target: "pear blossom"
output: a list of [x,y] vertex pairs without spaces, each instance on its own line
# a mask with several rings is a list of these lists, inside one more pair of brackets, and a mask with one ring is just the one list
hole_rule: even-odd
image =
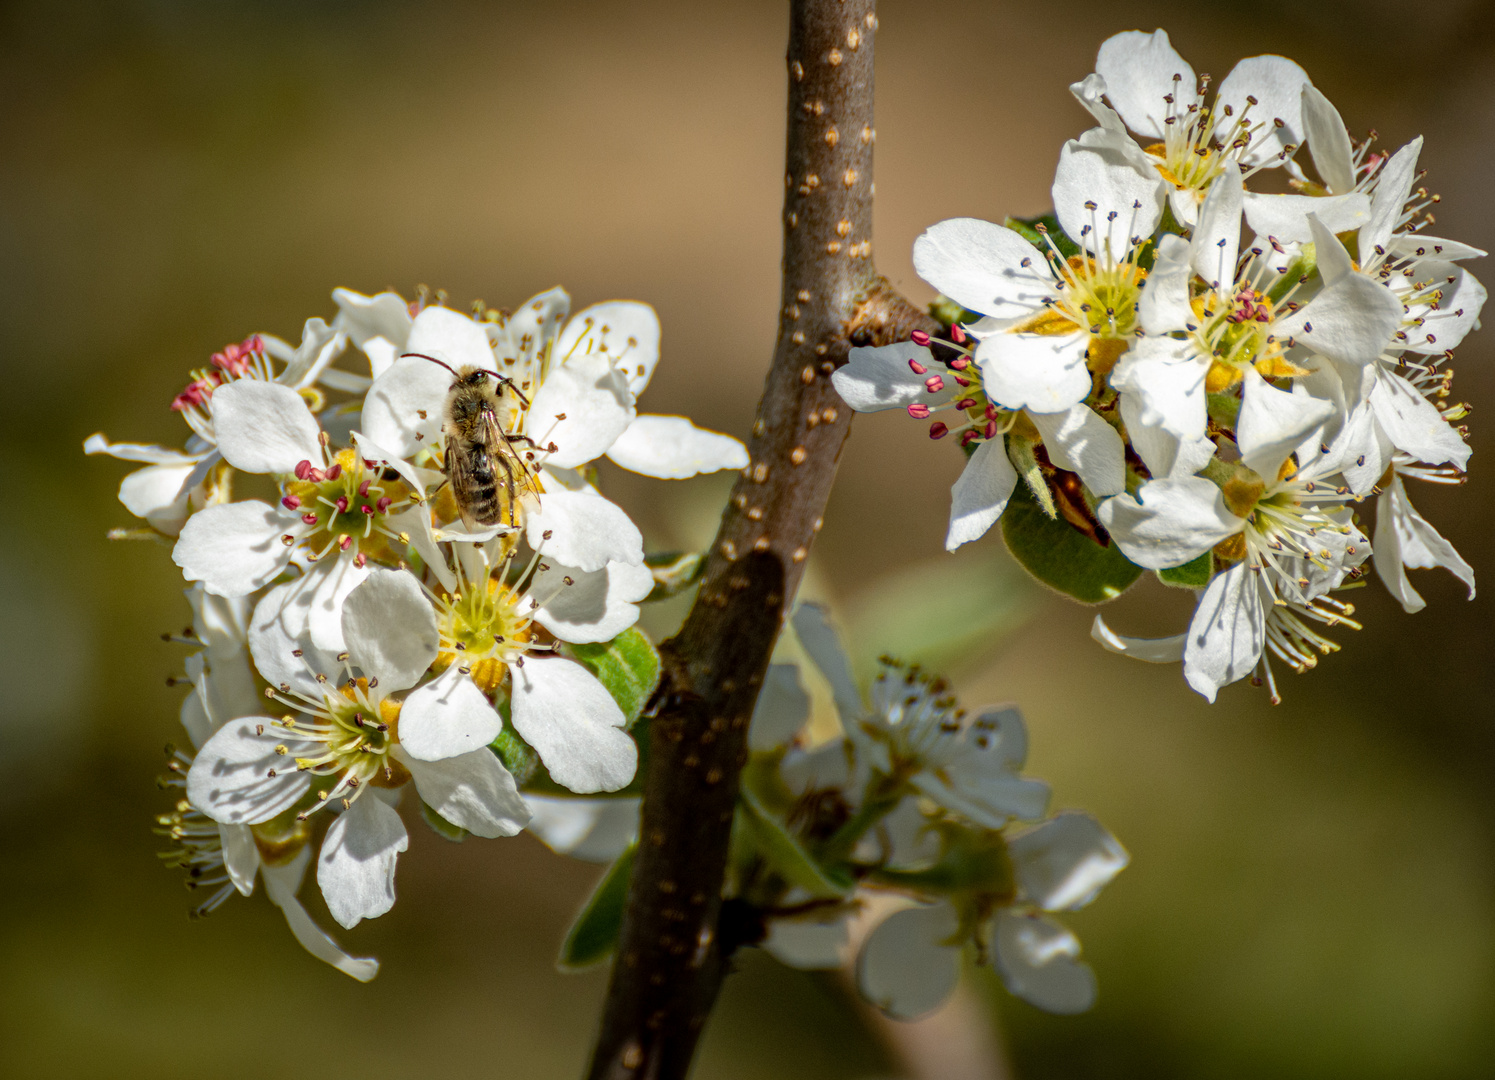
[[342,310],[337,322],[370,357],[376,376],[365,403],[365,431],[381,445],[406,458],[434,449],[441,437],[442,416],[451,376],[436,360],[457,371],[469,367],[491,371],[514,390],[504,395],[510,412],[503,420],[511,438],[527,447],[525,457],[535,464],[544,490],[592,491],[579,470],[605,455],[624,468],[659,478],[681,478],[748,464],[745,448],[735,439],[696,427],[685,418],[637,413],[635,401],[648,385],[658,361],[660,327],[652,307],[632,301],[613,301],[591,306],[567,320],[571,300],[561,288],[540,293],[507,317],[493,311],[481,322],[440,306],[425,307],[413,316],[402,300],[389,292],[370,298],[341,288],[334,294]]
[[[432,717],[420,708],[404,709],[422,690],[401,701],[391,695],[414,686],[436,657],[438,642],[435,614],[412,574],[378,569],[351,593],[342,615],[347,651],[332,658],[311,643],[307,616],[297,614],[303,598],[290,584],[271,590],[255,609],[249,644],[258,670],[273,685],[267,696],[290,711],[280,718],[262,715],[239,718],[226,724],[203,745],[187,777],[187,797],[194,807],[222,825],[258,825],[292,811],[303,822],[322,807],[338,807],[317,858],[317,880],[334,918],[346,928],[386,912],[393,903],[395,862],[409,841],[396,809],[380,795],[397,796],[399,788],[412,779],[422,800],[446,821],[482,837],[510,836],[521,830],[530,817],[511,776],[488,747],[503,725],[495,712]],[[347,681],[335,681],[338,663]]]
[[[166,536],[177,536],[193,506],[200,507],[209,500],[206,485],[213,468],[221,462],[209,401],[218,388],[245,379],[284,385],[313,400],[319,400],[318,381],[327,375],[329,366],[344,348],[344,336],[316,318],[307,321],[300,346],[295,348],[271,334],[255,334],[212,355],[210,367],[194,372],[190,384],[172,401],[171,409],[181,414],[192,431],[183,450],[145,444],[112,443],[99,432],[85,440],[84,452],[144,463],[146,467],[131,473],[122,481],[118,497],[126,509]],[[277,374],[273,360],[284,365]]]
[[897,1019],[913,1019],[938,1007],[957,984],[962,947],[969,941],[991,957],[1010,992],[1047,1011],[1066,1015],[1090,1009],[1097,993],[1093,971],[1079,959],[1079,940],[1048,914],[1085,907],[1127,864],[1129,856],[1111,834],[1088,814],[1066,811],[1013,837],[1006,845],[1013,876],[1013,894],[992,915],[974,921],[952,899],[905,908],[880,923],[866,939],[857,958],[856,976],[863,997]]
[[405,464],[357,434],[354,447],[335,451],[301,396],[286,386],[256,382],[239,382],[217,390],[211,401],[220,451],[228,463],[243,472],[275,476],[283,493],[277,505],[251,500],[208,506],[191,517],[182,530],[172,556],[189,580],[202,582],[209,592],[225,596],[244,595],[268,585],[294,563],[303,571],[296,587],[313,598],[312,640],[323,650],[341,651],[341,606],[345,597],[370,574],[370,561],[394,562],[400,552],[412,549],[428,562],[440,562],[424,500],[424,479]]
[[1407,612],[1414,613],[1425,607],[1425,602],[1408,581],[1405,569],[1444,567],[1467,586],[1470,600],[1476,595],[1474,571],[1446,539],[1416,511],[1407,494],[1403,478],[1410,477],[1441,483],[1459,483],[1463,478],[1451,470],[1428,468],[1402,456],[1393,463],[1391,479],[1378,498],[1374,536],[1374,563],[1381,580]]

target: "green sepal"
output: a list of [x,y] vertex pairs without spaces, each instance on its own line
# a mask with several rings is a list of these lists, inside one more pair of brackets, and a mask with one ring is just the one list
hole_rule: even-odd
[[1010,216],[1004,220],[1003,225],[1021,235],[1046,255],[1050,248],[1038,226],[1042,225],[1046,231],[1048,239],[1065,259],[1081,253],[1079,246],[1066,234],[1060,225],[1055,214],[1051,213],[1031,218],[1018,218]]
[[1033,499],[1024,486],[1017,486],[1001,518],[1002,533],[1010,554],[1039,582],[1082,603],[1099,604],[1116,598],[1134,583],[1143,569],[1128,561],[1114,543],[1103,547],[1064,521],[1051,519]]
[[557,965],[563,972],[580,970],[603,961],[615,948],[621,927],[636,846],[631,844],[606,872],[569,929],[562,945]]
[[625,730],[631,729],[643,711],[659,682],[661,671],[661,658],[648,638],[636,628],[630,628],[606,643],[566,645],[563,652],[586,666],[608,691],[624,713],[626,720]]
[[1036,456],[1037,442],[1025,437],[1018,431],[1013,431],[1006,437],[1006,451],[1010,461],[1027,486],[1027,490],[1035,504],[1050,520],[1057,520],[1059,515],[1044,474]]
[[509,703],[506,699],[499,703],[499,711],[504,720],[504,726],[489,748],[513,777],[517,786],[522,789],[532,789],[538,779],[544,784],[551,783],[536,751],[532,748],[515,732],[509,719]]
[[1209,418],[1222,428],[1233,431],[1237,423],[1242,402],[1240,397],[1232,393],[1207,393],[1207,411]]
[[1288,264],[1284,273],[1278,275],[1272,287],[1267,290],[1266,296],[1274,304],[1280,301],[1291,291],[1297,288],[1306,280],[1317,274],[1316,244],[1306,243],[1300,246],[1299,255]]
[[789,884],[805,891],[812,899],[837,899],[848,895],[855,884],[848,878],[831,872],[817,862],[783,823],[765,807],[751,787],[743,787],[739,793],[739,821],[743,834],[766,864]]
[[654,586],[643,602],[654,602],[663,600],[679,594],[698,582],[703,574],[706,563],[706,555],[701,552],[678,552],[672,551],[646,554],[644,563],[650,570],[654,580]]
[[452,842],[462,842],[469,834],[467,830],[448,821],[421,799],[420,804],[421,816],[428,826],[437,834]]
[[1211,552],[1207,551],[1195,559],[1178,567],[1162,569],[1155,572],[1159,581],[1166,585],[1197,590],[1207,587],[1213,573],[1213,561]]

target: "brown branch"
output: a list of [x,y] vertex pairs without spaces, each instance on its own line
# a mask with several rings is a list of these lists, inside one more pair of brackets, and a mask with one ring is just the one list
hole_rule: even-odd
[[679,634],[663,646],[667,674],[651,732],[639,844],[600,1033],[589,1075],[594,1080],[676,1080],[685,1076],[732,951],[738,943],[720,917],[729,837],[751,713],[779,630],[799,585],[810,546],[820,526],[851,417],[828,378],[854,345],[906,340],[913,329],[937,330],[935,322],[908,304],[875,271],[871,257],[875,0],[792,0],[791,9],[782,303],[777,344],[750,441],[750,464],[736,483],[712,549],[699,595]]

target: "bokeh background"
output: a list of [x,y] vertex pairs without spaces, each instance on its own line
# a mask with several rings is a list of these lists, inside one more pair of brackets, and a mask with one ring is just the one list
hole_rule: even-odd
[[[559,282],[582,304],[619,296],[650,300],[664,320],[664,359],[644,404],[745,435],[772,345],[778,289],[785,3],[357,3],[352,0],[18,0],[0,5],[0,640],[0,1074],[11,1077],[578,1076],[604,979],[555,973],[555,944],[598,871],[551,855],[531,838],[450,845],[414,822],[393,913],[340,937],[386,967],[362,987],[302,954],[261,896],[190,924],[179,876],[156,865],[160,745],[174,738],[181,650],[156,638],[188,617],[166,546],[105,541],[106,529],[133,523],[113,497],[126,466],[79,452],[87,434],[174,443],[185,431],[166,404],[208,353],[255,330],[295,338],[305,317],[333,315],[329,289],[434,286],[504,307]],[[1416,575],[1430,608],[1408,617],[1374,585],[1356,598],[1367,627],[1311,675],[1287,678],[1283,706],[1240,684],[1210,708],[1171,669],[1130,664],[1088,641],[1089,612],[1028,584],[991,539],[953,558],[938,554],[958,455],[894,415],[857,419],[806,591],[833,601],[860,658],[900,649],[950,669],[968,703],[1015,698],[1032,725],[1032,772],[1053,782],[1057,805],[1090,808],[1127,844],[1135,861],[1094,906],[1071,919],[1102,984],[1098,1007],[1083,1018],[1051,1019],[998,992],[989,996],[1016,1076],[1041,1077],[1475,1077],[1495,1075],[1495,722],[1490,599],[1470,601],[1442,572]],[[1110,32],[1164,25],[1196,68],[1222,78],[1239,56],[1282,51],[1302,63],[1358,133],[1375,126],[1389,149],[1423,133],[1441,233],[1495,249],[1495,12],[1485,3],[987,2],[886,0],[878,40],[877,263],[916,299],[929,299],[907,256],[920,229],[947,216],[1042,212],[1059,147],[1088,123],[1067,92]],[[746,955],[707,1034],[698,1076],[789,1080],[896,1075],[899,1067],[834,984]],[[1456,392],[1475,403],[1473,477],[1464,489],[1416,490],[1415,501],[1483,575],[1493,564],[1490,332],[1460,351]],[[662,547],[705,543],[725,489],[720,477],[670,485],[611,472],[606,483]],[[1188,597],[1143,583],[1107,613],[1127,632],[1173,632],[1187,616]]]

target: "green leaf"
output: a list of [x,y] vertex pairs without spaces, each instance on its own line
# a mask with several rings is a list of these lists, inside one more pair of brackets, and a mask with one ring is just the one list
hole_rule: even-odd
[[427,825],[435,832],[449,841],[460,842],[469,835],[467,830],[448,821],[422,800],[420,804],[421,814]]
[[706,563],[706,555],[702,552],[660,552],[646,555],[644,561],[654,578],[654,587],[643,602],[656,602],[677,595],[698,582],[703,574]]
[[1203,589],[1209,584],[1213,571],[1212,553],[1207,551],[1195,559],[1179,567],[1158,570],[1156,574],[1159,580],[1167,585],[1191,589]]
[[782,822],[766,809],[750,787],[740,791],[740,821],[758,853],[770,867],[791,885],[800,887],[814,899],[840,898],[849,894],[854,884],[850,880],[838,881],[816,861]]
[[641,714],[658,684],[661,672],[661,660],[653,645],[644,634],[635,628],[630,628],[607,643],[570,645],[565,648],[565,653],[585,665],[607,689],[622,710],[627,720],[626,728],[630,730]]
[[562,970],[576,971],[603,961],[615,948],[621,926],[635,849],[631,844],[606,872],[570,928],[563,943],[557,963]]
[[1047,238],[1064,258],[1081,253],[1079,246],[1069,238],[1060,225],[1055,214],[1051,213],[1027,219],[1008,216],[1003,222],[1004,226],[1018,233],[1046,254],[1050,249],[1039,226],[1046,230]]
[[1082,603],[1097,604],[1112,600],[1132,585],[1143,570],[1125,558],[1114,544],[1103,547],[1062,520],[1049,519],[1023,485],[1015,488],[1001,520],[1003,537],[1011,554],[1038,581]]

